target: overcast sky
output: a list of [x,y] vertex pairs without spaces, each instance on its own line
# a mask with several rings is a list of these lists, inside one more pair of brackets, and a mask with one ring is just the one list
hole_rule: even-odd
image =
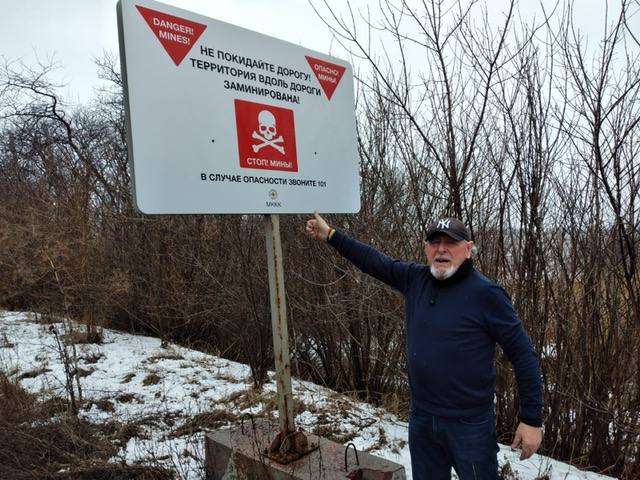
[[[116,0],[0,0],[0,55],[9,60],[20,59],[30,65],[39,60],[46,63],[53,57],[60,67],[55,80],[69,85],[62,92],[65,98],[72,103],[87,101],[98,84],[94,59],[106,51],[118,55],[118,41],[116,15]],[[330,33],[306,0],[165,0],[164,3],[276,37],[311,49],[340,56],[340,49],[332,40]],[[585,12],[579,19],[581,29],[595,39],[601,31],[605,0],[577,0],[579,14]],[[487,0],[491,16],[500,16],[507,4],[507,0]],[[534,16],[538,2],[533,0],[520,0],[523,16]],[[368,2],[361,0],[351,0],[354,8],[363,10]],[[338,9],[344,9],[344,0],[329,0]],[[640,31],[639,14],[633,18],[634,31]],[[378,4],[377,0],[370,3],[373,12]],[[617,7],[619,0],[611,0],[611,4]],[[316,5],[322,0],[313,0]],[[552,0],[544,0],[548,5]]]
[[[0,0],[0,55],[10,60],[21,59],[28,64],[39,61],[46,62],[53,57],[61,67],[56,80],[69,84],[64,95],[71,101],[83,101],[90,97],[98,82],[94,60],[106,50],[118,55],[118,39],[116,13],[117,0]],[[319,20],[306,0],[166,0],[164,3],[263,33],[322,52],[328,52],[331,44],[331,37],[326,26]]]

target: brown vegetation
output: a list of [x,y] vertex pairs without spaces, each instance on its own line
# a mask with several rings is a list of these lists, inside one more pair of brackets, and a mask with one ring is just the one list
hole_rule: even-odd
[[[421,11],[382,1],[379,27],[401,53],[418,48],[426,65],[400,64],[400,68],[368,50],[352,26],[326,15],[339,40],[370,63],[371,71],[359,79],[358,136],[362,181],[362,210],[358,215],[332,215],[331,223],[397,257],[422,261],[420,239],[429,220],[446,213],[458,216],[470,224],[479,249],[477,265],[507,288],[542,357],[546,400],[544,454],[628,478],[640,477],[640,264],[640,67],[638,39],[627,26],[633,2],[622,1],[622,14],[610,22],[595,55],[589,55],[573,25],[571,4],[564,5],[538,25],[516,24],[512,11],[499,29],[471,22],[466,8],[448,10],[442,2],[427,2]],[[250,365],[256,387],[263,383],[273,362],[263,224],[258,216],[143,217],[132,208],[120,76],[112,59],[100,61],[101,73],[114,87],[101,93],[94,104],[72,112],[64,107],[55,87],[47,82],[46,69],[32,72],[9,64],[0,77],[0,303],[4,308],[29,309],[84,320],[89,338],[99,338],[100,326],[152,332],[162,338],[186,342]],[[406,408],[408,389],[405,370],[402,298],[359,272],[327,247],[304,238],[302,218],[291,216],[281,219],[294,374],[365,399]],[[498,420],[503,442],[517,420],[517,398],[508,363],[499,358]]]
[[126,430],[112,426],[97,426],[67,414],[67,405],[59,401],[40,402],[8,379],[0,371],[0,478],[18,480],[49,479],[53,480],[80,479],[129,480],[170,480],[173,474],[164,468],[127,465],[108,463],[108,459],[117,453],[116,443]]

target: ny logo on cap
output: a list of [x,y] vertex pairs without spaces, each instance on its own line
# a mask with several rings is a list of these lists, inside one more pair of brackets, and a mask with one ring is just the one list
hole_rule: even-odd
[[442,228],[447,229],[449,229],[450,224],[450,220],[448,219],[442,219],[438,221],[437,227],[438,229]]

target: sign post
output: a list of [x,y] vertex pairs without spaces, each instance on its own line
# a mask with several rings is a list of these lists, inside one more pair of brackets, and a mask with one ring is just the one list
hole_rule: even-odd
[[264,214],[275,361],[276,366],[280,433],[268,449],[270,458],[285,464],[313,450],[302,433],[295,431],[279,214],[320,212],[329,213],[354,213],[360,210],[359,171],[356,138],[352,68],[347,62],[270,37],[151,0],[119,0],[118,21],[129,153],[136,208],[146,214]]
[[291,365],[288,338],[288,329],[286,311],[286,299],[284,283],[284,276],[280,235],[279,216],[275,214],[265,215],[265,229],[270,295],[273,340],[275,361],[280,431],[287,434],[295,430],[293,411],[293,399],[291,381]]

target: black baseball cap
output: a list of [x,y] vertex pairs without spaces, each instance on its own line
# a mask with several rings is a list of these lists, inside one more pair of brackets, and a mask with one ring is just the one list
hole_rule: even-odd
[[454,218],[442,218],[432,223],[428,228],[426,234],[426,239],[428,240],[436,234],[441,233],[446,235],[458,241],[462,240],[469,241],[471,238],[469,230],[462,221]]

